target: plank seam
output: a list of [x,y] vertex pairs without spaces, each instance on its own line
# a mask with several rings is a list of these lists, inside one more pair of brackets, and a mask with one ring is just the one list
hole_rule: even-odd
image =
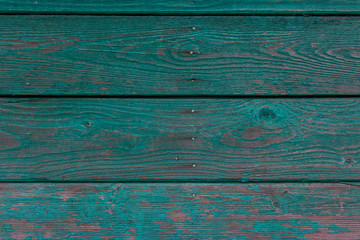
[[25,95],[23,94],[15,95],[1,94],[0,98],[15,98],[13,99],[20,98],[81,98],[85,99],[102,98],[131,99],[191,99],[195,98],[196,99],[217,99],[221,98],[224,99],[271,99],[275,98],[284,99],[291,99],[314,98],[360,98],[360,94],[341,95],[333,94],[327,94],[321,95],[323,94],[313,95],[72,95],[74,94],[68,95],[33,95],[29,94]]
[[339,94],[319,95],[252,95],[205,95],[144,95],[71,95],[23,95],[12,95],[4,94],[0,96],[0,98],[9,98],[13,99],[32,98],[41,98],[45,99],[50,98],[50,99],[61,98],[66,98],[89,99],[96,99],[100,98],[107,99],[275,99],[305,99],[312,98],[316,99],[329,98],[349,98],[347,99],[356,98],[360,98],[360,94],[343,95]]
[[241,180],[237,181],[231,180],[222,180],[208,181],[200,180],[202,181],[192,180],[185,180],[167,181],[169,180],[149,181],[140,180],[138,181],[134,180],[128,181],[95,181],[91,180],[87,181],[86,180],[80,181],[57,180],[41,181],[23,181],[9,180],[11,181],[1,180],[0,184],[14,184],[12,183],[27,184],[49,183],[58,184],[58,183],[65,184],[85,183],[94,184],[106,184],[113,183],[136,184],[175,184],[179,183],[183,184],[187,183],[192,184],[294,184],[339,184],[355,185],[360,187],[360,180],[355,180],[349,179],[351,180],[281,180],[247,181]]
[[0,16],[3,15],[7,16],[10,15],[43,15],[47,16],[52,15],[56,15],[65,16],[63,15],[72,16],[135,16],[133,17],[140,16],[170,16],[168,17],[175,16],[205,16],[203,17],[210,16],[260,16],[264,17],[269,16],[273,17],[274,16],[284,17],[288,16],[295,17],[356,17],[360,16],[360,12],[351,12],[333,13],[329,12],[319,13],[313,13],[309,12],[305,13],[295,13],[291,12],[287,13],[230,13],[219,12],[209,13],[201,13],[197,12],[191,13],[175,13],[171,12],[157,13],[110,13],[102,12],[98,13],[84,12],[44,12],[28,11],[24,12],[20,11],[6,12],[0,12]]

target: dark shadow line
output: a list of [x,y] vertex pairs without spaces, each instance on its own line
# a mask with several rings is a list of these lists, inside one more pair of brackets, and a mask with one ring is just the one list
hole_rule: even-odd
[[82,98],[89,99],[93,98],[97,99],[102,98],[132,99],[287,99],[310,98],[359,98],[360,94],[351,94],[339,95],[335,94],[299,95],[238,95],[222,95],[218,94],[212,95],[193,95],[189,94],[181,95],[123,95],[116,95],[112,94],[106,95],[88,95],[84,94],[50,95],[45,94],[43,95],[21,94],[0,94],[0,98]]
[[320,13],[304,12],[258,12],[208,12],[169,12],[136,12],[132,13],[126,12],[111,12],[113,13],[105,12],[96,12],[86,11],[82,12],[72,11],[65,12],[51,11],[11,11],[1,12],[0,10],[0,15],[41,15],[48,16],[46,15],[73,16],[164,16],[168,17],[173,16],[220,16],[263,16],[261,17],[270,16],[281,16],[288,17],[286,16],[301,17],[325,17],[323,16],[332,17],[360,17],[360,11],[346,12],[324,12]]
[[217,180],[120,180],[122,181],[108,180],[101,181],[87,180],[72,181],[64,180],[65,181],[57,180],[28,180],[30,181],[22,180],[1,180],[0,184],[61,184],[108,184],[112,183],[114,184],[118,183],[131,184],[344,184],[356,186],[360,186],[360,180],[352,180],[354,179],[346,180],[252,180],[248,181],[242,180],[232,180],[221,179]]

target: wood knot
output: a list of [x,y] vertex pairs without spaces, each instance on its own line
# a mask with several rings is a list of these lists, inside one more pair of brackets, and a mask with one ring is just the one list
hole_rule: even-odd
[[274,208],[279,208],[280,206],[280,205],[279,201],[275,200],[271,202],[273,203],[272,204]]
[[84,123],[84,125],[86,128],[90,128],[92,126],[92,122],[88,120]]
[[346,163],[350,165],[350,163],[351,165],[354,161],[353,157],[347,157],[344,159]]
[[265,108],[260,109],[259,113],[259,117],[260,121],[265,122],[269,122],[276,118],[276,115],[274,111],[268,107],[263,107]]

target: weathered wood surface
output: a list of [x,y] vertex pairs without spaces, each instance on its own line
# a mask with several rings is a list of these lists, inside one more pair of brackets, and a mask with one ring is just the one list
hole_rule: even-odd
[[100,14],[297,14],[301,13],[312,14],[360,14],[360,2],[357,0],[302,0],[298,1],[290,0],[210,0],[153,0],[123,0],[119,1],[111,0],[104,0],[100,1],[90,0],[81,0],[83,1],[69,0],[58,1],[50,0],[0,0],[0,13],[38,13],[85,14],[93,13]]
[[0,184],[0,235],[1,239],[119,239],[283,239],[354,240],[360,238],[360,187],[344,184],[247,184],[241,185],[223,184],[110,184]]
[[20,99],[2,98],[0,102],[0,180],[21,180],[42,181],[48,180],[81,181],[85,180],[102,181],[144,181],[181,180],[185,181],[208,180],[214,181],[227,180],[245,181],[268,180],[359,180],[360,138],[360,98],[326,99],[183,99],[66,99],[49,98]]
[[60,95],[64,94],[145,95],[273,95],[360,94],[360,18],[356,17],[244,17],[215,17],[120,16],[3,16],[0,19],[0,94],[37,94]]

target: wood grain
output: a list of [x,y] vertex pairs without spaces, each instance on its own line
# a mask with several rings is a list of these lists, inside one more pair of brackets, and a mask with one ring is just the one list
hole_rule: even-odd
[[334,94],[343,95],[360,93],[360,18],[356,17],[249,17],[220,17],[120,16],[0,16],[0,94],[5,95],[33,94],[58,95],[250,95],[276,96],[281,95],[319,95]]
[[0,235],[1,239],[130,239],[273,239],[355,240],[360,238],[360,190],[358,186],[343,184],[246,184],[242,185],[226,184],[107,184],[0,184]]
[[359,180],[360,138],[360,98],[326,99],[174,99],[66,99],[48,98],[20,99],[2,98],[0,102],[0,181],[146,181],[196,181],[200,180],[221,181],[247,181],[288,180],[295,181]]
[[275,1],[271,0],[208,0],[204,1],[200,0],[138,0],[123,0],[119,1],[111,0],[104,0],[100,1],[90,0],[84,0],[80,1],[70,0],[57,1],[49,0],[0,0],[0,13],[33,13],[90,14],[187,14],[297,14],[301,13],[312,14],[360,14],[360,2],[356,0],[323,0],[319,1],[309,0],[300,0],[296,1],[290,0],[279,0]]

